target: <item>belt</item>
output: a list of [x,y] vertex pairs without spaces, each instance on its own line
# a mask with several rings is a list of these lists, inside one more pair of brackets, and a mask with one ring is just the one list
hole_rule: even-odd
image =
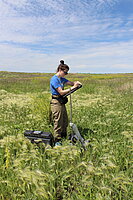
[[61,95],[52,95],[52,99],[58,99],[60,96]]
[[52,95],[52,97],[60,97],[60,95]]

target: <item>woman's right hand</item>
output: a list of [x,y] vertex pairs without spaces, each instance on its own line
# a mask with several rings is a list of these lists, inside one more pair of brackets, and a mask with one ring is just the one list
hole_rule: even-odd
[[82,85],[79,81],[75,81],[73,87],[72,85],[71,89],[75,88],[80,85]]

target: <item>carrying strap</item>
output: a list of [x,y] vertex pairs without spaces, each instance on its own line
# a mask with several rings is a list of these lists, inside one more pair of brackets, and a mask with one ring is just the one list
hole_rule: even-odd
[[72,98],[70,93],[70,123],[72,123]]

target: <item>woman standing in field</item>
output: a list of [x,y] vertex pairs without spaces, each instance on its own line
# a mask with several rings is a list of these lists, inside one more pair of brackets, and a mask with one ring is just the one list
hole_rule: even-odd
[[[77,81],[76,82],[72,82],[65,78],[64,77],[68,74],[69,68],[69,66],[65,64],[63,60],[61,60],[59,65],[57,68],[56,74],[51,78],[50,83],[50,88],[52,96],[52,99],[50,103],[51,104],[51,108],[54,125],[54,132],[55,146],[60,145],[61,145],[61,140],[62,138],[66,138],[67,134],[68,119],[67,112],[65,104],[67,102],[62,102],[62,100],[61,96],[66,94],[71,91],[71,89],[75,88],[76,87],[81,83]],[[68,85],[72,86],[72,87],[68,89],[64,89],[64,85]]]

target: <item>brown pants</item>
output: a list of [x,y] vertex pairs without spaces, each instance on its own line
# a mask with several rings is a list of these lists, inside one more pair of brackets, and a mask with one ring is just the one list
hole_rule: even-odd
[[60,139],[62,138],[66,138],[67,134],[68,118],[67,112],[65,104],[61,104],[57,101],[59,100],[53,99],[52,99],[50,103],[51,104],[51,108],[52,114],[54,125],[54,134],[55,142],[62,140]]

